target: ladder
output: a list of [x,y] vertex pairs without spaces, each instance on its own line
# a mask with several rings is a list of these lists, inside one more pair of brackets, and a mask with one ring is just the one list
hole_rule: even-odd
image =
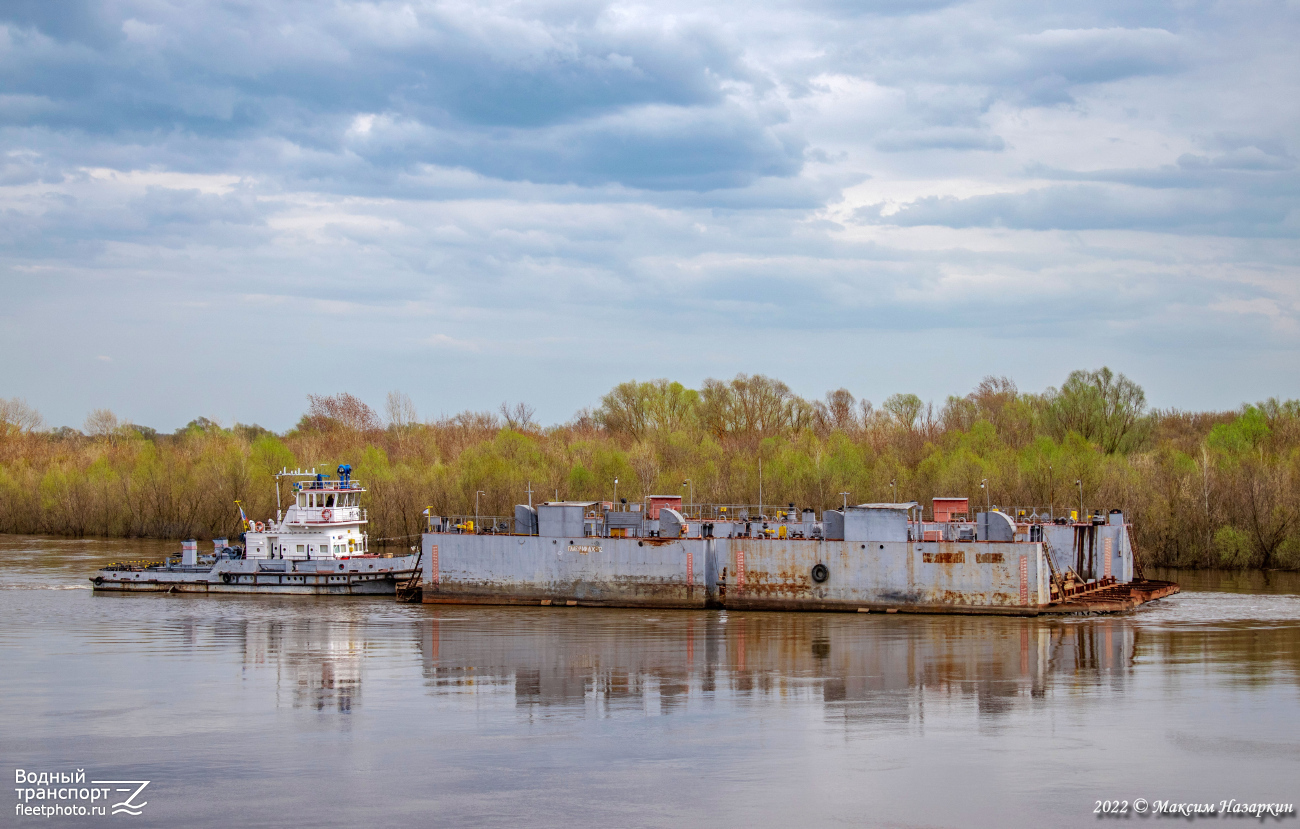
[[1066,597],[1064,584],[1061,576],[1055,566],[1052,548],[1047,538],[1045,531],[1041,536],[1041,543],[1043,544],[1045,555],[1053,582],[1056,586],[1059,600],[1064,601]]
[[417,556],[416,566],[410,579],[395,584],[395,598],[398,602],[409,603],[415,602],[422,593],[422,588],[421,584],[422,572],[421,564],[423,553],[422,549]]

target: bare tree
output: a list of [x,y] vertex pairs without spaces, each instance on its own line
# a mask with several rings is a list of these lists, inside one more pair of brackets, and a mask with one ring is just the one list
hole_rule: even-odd
[[534,419],[535,409],[522,402],[517,403],[511,408],[507,402],[503,402],[499,409],[507,429],[518,431],[525,431],[537,428]]
[[385,410],[389,426],[402,430],[419,421],[415,405],[409,396],[403,392],[395,390],[389,392],[386,401]]
[[299,429],[324,432],[342,431],[365,432],[377,431],[380,427],[380,420],[375,411],[358,398],[348,393],[342,393],[332,396],[308,395],[309,411],[299,422]]
[[856,398],[846,389],[841,388],[827,393],[824,402],[819,401],[814,403],[815,419],[820,433],[828,433],[834,430],[845,432],[851,432],[857,429],[859,423],[855,409]]
[[43,419],[39,412],[20,398],[15,397],[10,399],[0,398],[0,435],[29,433],[40,429],[44,423]]
[[99,438],[112,437],[117,431],[120,425],[118,417],[110,410],[106,408],[98,408],[91,411],[85,420],[84,427],[88,435]]
[[921,421],[925,408],[924,402],[916,395],[899,393],[891,396],[883,404],[884,408],[893,418],[898,425],[910,432],[916,431],[923,425]]
[[812,425],[815,419],[815,407],[796,395],[783,382],[761,375],[739,374],[729,382],[706,378],[700,392],[699,410],[701,422],[707,430],[718,436],[762,437],[794,431]]

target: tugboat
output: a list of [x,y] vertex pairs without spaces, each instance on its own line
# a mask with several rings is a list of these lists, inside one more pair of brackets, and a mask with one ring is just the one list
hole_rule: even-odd
[[[418,579],[420,558],[416,553],[395,556],[370,553],[366,530],[367,516],[358,499],[366,490],[351,478],[351,466],[339,465],[335,479],[312,470],[277,473],[277,513],[275,521],[245,521],[244,546],[228,546],[225,538],[215,539],[212,556],[200,556],[196,540],[183,541],[181,554],[160,562],[134,561],[114,563],[98,571],[91,581],[95,591],[198,593],[267,593],[309,595],[395,595],[398,584]],[[279,505],[279,478],[305,478],[293,483],[294,501],[283,511]]]

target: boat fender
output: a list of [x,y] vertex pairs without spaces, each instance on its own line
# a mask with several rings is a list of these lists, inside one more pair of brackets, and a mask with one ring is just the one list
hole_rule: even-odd
[[222,573],[221,576],[222,582],[228,584],[231,582],[231,573]]
[[811,570],[811,577],[813,581],[820,584],[826,581],[829,577],[829,571],[825,564],[817,563]]

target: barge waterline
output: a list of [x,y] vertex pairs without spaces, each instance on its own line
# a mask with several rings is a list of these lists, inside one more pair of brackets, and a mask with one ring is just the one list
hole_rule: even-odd
[[988,510],[967,521],[965,499],[935,499],[934,520],[926,520],[920,504],[866,504],[825,511],[817,521],[812,510],[777,510],[772,516],[745,508],[716,508],[688,517],[675,496],[654,496],[623,510],[608,502],[557,502],[517,507],[513,522],[429,517],[429,531],[422,536],[421,601],[430,604],[521,605],[563,607],[692,608],[710,607],[741,610],[1028,616],[1125,612],[1179,591],[1178,584],[1145,579],[1136,560],[1129,525],[1119,511],[1066,520]]

